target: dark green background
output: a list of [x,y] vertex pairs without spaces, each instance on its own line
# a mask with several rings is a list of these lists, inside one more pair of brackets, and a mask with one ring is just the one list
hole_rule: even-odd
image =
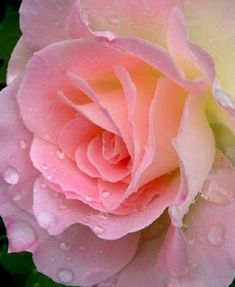
[[[7,255],[7,240],[3,223],[0,220],[0,286],[5,287],[61,287],[65,285],[57,284],[36,271],[34,264],[33,265],[31,254],[27,253],[13,254]],[[11,53],[17,41],[20,36],[20,32],[18,22],[18,14],[17,12],[21,1],[17,0],[6,1],[0,0],[0,89],[5,86],[5,79],[7,63]],[[229,287],[235,287],[235,282]],[[2,282],[6,282],[4,286]],[[134,285],[129,287],[135,287]],[[146,285],[147,287],[147,280]]]

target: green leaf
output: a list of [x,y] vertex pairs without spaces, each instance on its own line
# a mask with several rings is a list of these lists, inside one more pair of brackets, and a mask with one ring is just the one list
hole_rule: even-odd
[[20,32],[19,25],[19,14],[15,11],[13,9],[9,4],[6,8],[5,16],[3,20],[0,24],[0,63],[1,61],[0,70],[0,84],[4,84],[5,82],[5,78],[7,66],[7,63],[14,47],[21,34]]
[[13,273],[19,273],[23,275],[24,274],[29,273],[32,269],[33,268],[32,263],[32,258],[31,254],[26,252],[18,253],[17,254],[15,253],[8,254],[7,251],[7,244],[3,244],[1,247],[0,254],[0,265],[5,268],[8,272]]

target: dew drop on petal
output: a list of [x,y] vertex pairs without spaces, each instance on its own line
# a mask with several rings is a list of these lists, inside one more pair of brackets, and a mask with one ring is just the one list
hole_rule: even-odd
[[65,242],[61,242],[60,244],[60,248],[65,251],[69,251],[70,250],[70,246]]
[[93,201],[92,198],[93,197],[87,196],[86,195],[85,200],[88,202],[92,202]]
[[12,195],[14,196],[12,197],[14,201],[19,201],[22,197],[20,192],[16,192]]
[[18,145],[21,150],[25,150],[27,147],[27,142],[26,144],[25,140],[21,139],[18,141]]
[[57,271],[57,276],[60,282],[63,283],[71,283],[73,281],[74,277],[74,273],[70,270],[65,268],[62,268]]
[[107,198],[110,197],[111,193],[109,192],[111,191],[105,190],[102,191],[102,196],[103,198]]
[[58,149],[56,152],[56,156],[57,158],[62,160],[63,159],[65,158],[65,155],[63,151]]
[[80,245],[79,248],[82,252],[83,251],[85,250],[85,246],[84,245]]
[[207,237],[208,241],[211,245],[216,246],[218,247],[223,245],[225,240],[224,235],[224,229],[223,225],[215,225],[211,227],[210,227],[208,231]]
[[20,178],[18,171],[14,168],[12,167],[8,167],[3,173],[3,177],[6,183],[14,185],[17,184]]
[[46,164],[42,164],[41,168],[43,168],[41,169],[45,171],[48,170],[48,166]]
[[9,230],[9,234],[8,236],[10,243],[11,246],[19,250],[23,250],[29,248],[36,242],[37,238],[37,236],[34,230],[30,224],[24,221],[20,220],[15,222],[14,222],[10,225]]
[[93,230],[97,235],[98,233],[98,235],[103,233],[105,231],[103,227],[99,225],[95,225],[93,228]]
[[56,219],[54,215],[48,212],[40,212],[37,217],[37,219],[39,223],[43,228],[47,228],[50,227],[56,223]]

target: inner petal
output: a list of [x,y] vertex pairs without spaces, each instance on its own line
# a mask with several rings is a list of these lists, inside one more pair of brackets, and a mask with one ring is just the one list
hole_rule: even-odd
[[102,141],[100,136],[96,136],[89,144],[88,147],[88,151],[87,153],[89,161],[94,165],[101,175],[103,179],[108,181],[111,182],[115,182],[121,180],[127,176],[130,172],[129,162],[129,158],[125,159],[121,161],[117,164],[112,164],[107,161],[102,155]]

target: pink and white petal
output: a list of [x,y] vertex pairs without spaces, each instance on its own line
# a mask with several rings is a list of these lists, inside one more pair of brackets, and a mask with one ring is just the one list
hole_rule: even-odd
[[167,50],[161,47],[148,42],[141,39],[135,38],[117,38],[110,40],[106,40],[110,45],[123,51],[129,54],[142,60],[155,68],[160,71],[168,78],[173,81],[180,86],[190,91],[200,91],[204,89],[206,85],[205,81],[201,79],[195,79],[194,81],[186,80],[179,69],[172,57],[168,54]]
[[[103,208],[103,211],[93,199],[85,204],[79,200],[66,199],[64,195],[54,192],[49,187],[45,193],[45,186],[40,183],[40,180],[36,182],[34,192],[34,213],[40,225],[48,231],[52,235],[60,234],[62,232],[69,226],[76,223],[80,223],[90,227],[98,237],[109,240],[119,239],[129,233],[132,233],[141,230],[156,220],[173,201],[179,186],[179,177],[171,178],[168,176],[159,180],[157,188],[162,195],[154,199],[143,209],[131,214],[120,216],[121,215],[107,214]],[[89,207],[93,205],[95,209]]]
[[31,48],[35,49],[39,49],[44,47],[52,43],[64,40],[69,38],[68,31],[67,32],[68,19],[72,9],[72,7],[76,0],[51,0],[53,1],[42,0],[38,1],[34,0],[23,0],[20,9],[20,25],[23,35],[24,40]]
[[89,161],[88,154],[88,143],[81,143],[76,150],[75,155],[75,157],[76,163],[79,169],[86,174],[91,177],[96,177],[94,178],[100,177],[100,174],[95,166]]
[[182,120],[178,135],[174,140],[173,143],[180,160],[181,174],[181,184],[174,206],[170,207],[169,210],[173,224],[176,225],[181,225],[183,216],[188,212],[188,209],[195,199],[196,195],[200,192],[202,185],[206,178],[213,164],[215,155],[215,146],[214,137],[210,127],[209,126],[205,113],[205,99],[204,95],[194,94],[193,95],[189,95],[185,106]]
[[94,102],[108,119],[114,127],[119,136],[121,136],[126,144],[128,149],[131,154],[132,143],[131,143],[129,127],[126,124],[128,118],[127,113],[127,109],[125,99],[121,89],[119,89],[114,83],[110,90],[110,83],[107,81],[106,85],[104,79],[100,84],[98,80],[97,83],[90,81],[90,83],[81,78],[77,75],[69,73],[69,76],[72,82],[80,89],[91,98]]
[[[188,250],[189,266],[191,273],[190,282],[190,286],[201,287],[205,286],[212,287],[227,287],[233,281],[235,272],[235,250],[234,245],[235,231],[233,227],[233,222],[235,206],[234,200],[226,205],[216,203],[202,199],[198,199],[194,206],[190,209],[190,213],[186,217],[184,223],[188,226],[188,230],[185,232],[188,242]],[[226,191],[234,193],[234,171],[230,176],[233,177],[233,181]]]
[[[182,0],[183,12],[186,18],[186,22],[189,29],[189,35],[190,41],[196,44],[205,50],[212,58],[215,64],[216,70],[216,74],[218,81],[226,92],[230,93],[233,98],[235,97],[235,90],[233,74],[235,59],[235,43],[234,20],[235,6],[233,2],[229,0],[222,1],[218,0],[213,1],[201,0],[192,2]],[[208,11],[210,11],[210,17],[208,17]]]
[[181,88],[166,78],[159,78],[157,87],[154,98],[150,106],[149,125],[150,127],[148,140],[147,144],[148,148],[146,148],[147,151],[140,166],[140,168],[135,176],[134,182],[140,186],[152,180],[169,172],[171,172],[178,168],[178,157],[172,145],[172,140],[177,134],[180,124],[182,113],[184,107],[186,95],[186,91]]
[[27,65],[18,95],[18,101],[20,105],[22,116],[27,127],[36,135],[53,143],[57,142],[58,136],[65,123],[74,118],[76,111],[73,107],[67,105],[61,98],[61,93],[57,94],[60,90],[65,94],[73,88],[71,81],[67,75],[70,73],[79,75],[80,79],[93,79],[100,78],[104,79],[109,78],[113,75],[113,66],[117,64],[126,62],[130,65],[134,65],[137,61],[111,47],[107,47],[103,45],[82,40],[72,40],[56,43],[49,46],[34,54]]
[[187,255],[187,247],[185,238],[181,231],[171,226],[168,229],[166,236],[165,231],[156,239],[148,240],[142,243],[139,251],[132,262],[122,271],[119,274],[117,287],[133,286],[140,287],[146,286],[146,275],[148,278],[148,286],[152,287],[172,286],[177,287],[186,285],[181,285],[178,283],[188,282],[188,280],[182,277],[188,272]]
[[155,1],[153,0],[132,0],[128,1],[122,0],[118,1],[102,0],[81,0],[81,12],[86,21],[87,24],[90,29],[95,32],[104,31],[109,31],[122,37],[132,36],[148,40],[159,44],[166,47],[166,33],[169,15],[173,7],[180,6],[180,1],[176,0]]
[[33,252],[37,246],[39,242],[41,236],[45,234],[43,230],[37,227],[37,225],[33,216],[27,212],[18,207],[12,199],[10,195],[7,191],[8,186],[1,178],[0,183],[0,214],[5,224],[6,228],[7,235],[9,243],[8,252],[19,252],[26,251]]
[[18,41],[13,51],[8,64],[7,75],[7,83],[8,85],[14,81],[20,73],[22,73],[24,70],[27,62],[33,54],[34,52],[32,49],[27,46],[23,38],[21,37]]
[[[115,71],[119,80],[122,85],[123,91],[125,95],[127,108],[128,112],[128,122],[131,136],[133,144],[134,153],[131,155],[133,163],[133,174],[139,166],[141,160],[142,160],[148,135],[149,129],[149,111],[151,102],[154,96],[154,93],[157,85],[158,75],[155,71],[153,72],[149,66],[142,63],[135,71],[131,69],[127,69],[120,65],[115,67]],[[141,117],[139,116],[141,113]]]
[[0,171],[4,179],[9,184],[6,190],[20,207],[30,212],[31,212],[32,200],[32,189],[34,181],[37,178],[38,174],[36,170],[32,165],[31,161],[28,154],[29,152],[29,147],[31,143],[32,137],[31,133],[26,129],[19,114],[19,110],[16,99],[16,95],[18,88],[20,79],[18,78],[10,85],[1,91],[0,96],[1,103],[0,108],[1,117],[0,120],[0,156],[1,160],[0,165]]
[[129,265],[124,268],[120,273],[117,280],[116,287],[128,287],[132,286],[139,287],[145,287],[147,281],[148,287],[162,287],[165,281],[162,273],[158,273],[156,269],[156,265],[157,255],[160,249],[162,240],[159,238],[154,240],[150,240],[144,243],[139,249],[136,255]]
[[104,281],[125,267],[131,260],[135,254],[138,244],[139,238],[139,234],[135,233],[122,238],[123,239],[109,241],[100,239],[90,230],[86,227],[77,224],[70,227],[61,235],[54,237],[51,236],[44,239],[33,254],[33,259],[38,270],[50,277],[55,281],[72,286],[91,286]]
[[59,136],[58,143],[60,147],[65,153],[69,158],[74,159],[75,157],[75,153],[78,146],[83,143],[87,143],[88,140],[89,142],[92,138],[100,133],[100,129],[81,114],[78,114],[75,119],[73,119],[66,123],[62,129],[62,130]]
[[121,180],[127,176],[130,172],[130,168],[127,161],[118,163],[119,164],[110,164],[107,160],[103,158],[102,151],[102,143],[101,138],[100,136],[96,136],[93,140],[90,141],[87,148],[87,155],[88,159],[93,166],[97,169],[103,179],[108,181],[111,182],[116,182]]
[[77,167],[75,163],[67,158],[60,159],[57,155],[58,150],[56,146],[35,137],[31,145],[30,156],[32,161],[34,165],[44,176],[47,180],[60,186],[63,192],[67,195],[66,191],[72,192],[78,196],[81,200],[87,201],[84,199],[88,197],[95,200],[98,196],[98,191],[95,180],[89,177],[80,171]]

